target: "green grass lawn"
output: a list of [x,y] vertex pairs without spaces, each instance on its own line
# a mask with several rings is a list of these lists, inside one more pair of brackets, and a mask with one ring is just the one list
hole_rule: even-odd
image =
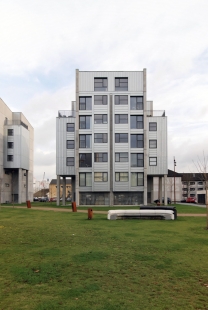
[[94,214],[93,220],[87,220],[86,213],[69,213],[41,211],[31,209],[1,208],[0,215],[0,309],[10,309],[51,310],[55,309],[86,310],[169,309],[207,309],[208,301],[208,267],[207,263],[208,251],[208,232],[205,228],[205,218],[181,217],[176,221],[164,221],[132,220],[108,221],[104,214]]

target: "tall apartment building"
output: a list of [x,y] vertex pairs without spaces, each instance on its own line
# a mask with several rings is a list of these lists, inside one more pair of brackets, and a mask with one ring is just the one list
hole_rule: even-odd
[[[59,111],[57,119],[57,160],[56,164],[57,174],[57,188],[60,188],[60,177],[62,177],[65,185],[67,176],[72,178],[72,190],[74,198],[78,205],[131,205],[146,204],[153,201],[153,176],[159,176],[159,182],[158,191],[162,197],[162,176],[166,180],[168,171],[167,164],[167,118],[164,111],[153,111],[153,102],[146,99],[146,68],[142,71],[111,71],[89,72],[76,70],[76,102],[72,102],[72,111]],[[167,199],[166,181],[164,183],[165,202]],[[59,193],[56,200],[59,205]]]
[[0,100],[0,171],[0,199],[1,203],[10,202],[21,203],[33,199],[33,146],[34,142],[33,133],[33,128],[25,117],[21,112],[12,112],[1,98]]

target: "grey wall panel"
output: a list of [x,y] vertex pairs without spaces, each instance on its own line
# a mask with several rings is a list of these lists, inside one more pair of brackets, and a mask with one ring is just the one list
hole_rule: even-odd
[[82,192],[92,192],[92,187],[79,187],[79,191]]
[[93,190],[99,192],[97,191],[101,192],[108,191],[110,190],[110,186],[109,182],[94,182],[93,185]]
[[129,162],[122,162],[124,163],[120,162],[115,162],[114,165],[114,171],[117,172],[128,172],[129,170]]
[[130,187],[129,182],[114,182],[114,189],[112,190],[117,191],[122,191],[120,192],[125,191],[129,191],[130,189]]
[[104,163],[100,162],[94,162],[94,172],[109,172],[109,162],[102,162]]

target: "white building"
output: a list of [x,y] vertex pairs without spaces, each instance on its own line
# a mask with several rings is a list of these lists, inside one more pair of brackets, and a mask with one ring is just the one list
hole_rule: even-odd
[[10,202],[21,203],[33,199],[33,146],[34,142],[33,133],[33,128],[25,117],[21,112],[12,112],[4,102],[0,99],[0,171],[0,199],[1,203]]
[[[146,68],[142,71],[86,72],[76,70],[76,102],[72,102],[72,111],[60,111],[57,120],[57,160],[56,164],[58,185],[62,176],[64,182],[67,177],[72,177],[72,189],[77,205],[131,205],[146,204],[153,201],[153,176],[159,176],[159,192],[162,198],[162,177],[167,178],[167,118],[164,111],[153,111],[153,102],[146,99]],[[164,197],[167,202],[166,181],[164,183]],[[56,202],[59,204],[59,194]]]

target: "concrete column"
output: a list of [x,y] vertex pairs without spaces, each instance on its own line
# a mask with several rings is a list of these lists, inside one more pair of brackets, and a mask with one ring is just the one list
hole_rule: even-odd
[[147,168],[149,163],[148,162],[148,143],[147,126],[147,118],[146,95],[146,87],[147,89],[146,82],[146,69],[143,69],[143,102],[144,116],[143,120],[144,128],[144,133],[143,131],[144,137],[144,205],[147,205]]
[[167,175],[164,175],[164,205],[167,205],[168,204],[167,199]]
[[109,179],[110,185],[110,206],[113,206],[114,204],[113,186],[114,167],[113,162],[113,154],[114,150],[113,143],[113,120],[114,122],[113,113],[113,95],[111,94],[110,93],[109,111],[109,120],[110,124],[109,141],[110,145],[109,154],[109,159],[108,159],[110,162],[110,169],[109,173],[110,173]]
[[22,199],[22,169],[18,169],[18,202],[19,204],[23,202]]
[[76,112],[75,131],[75,176],[76,174],[75,183],[75,200],[78,207],[79,203],[79,71],[80,70],[76,69]]
[[26,170],[26,201],[29,200],[29,188],[28,175],[28,170]]
[[162,202],[162,178],[160,175],[159,180],[159,198],[161,204]]
[[63,179],[63,183],[62,181],[63,187],[63,189],[62,194],[63,192],[62,197],[62,205],[64,205],[65,207],[66,203],[66,178],[64,175]]
[[60,204],[60,175],[57,175],[57,203],[56,203],[58,207]]

